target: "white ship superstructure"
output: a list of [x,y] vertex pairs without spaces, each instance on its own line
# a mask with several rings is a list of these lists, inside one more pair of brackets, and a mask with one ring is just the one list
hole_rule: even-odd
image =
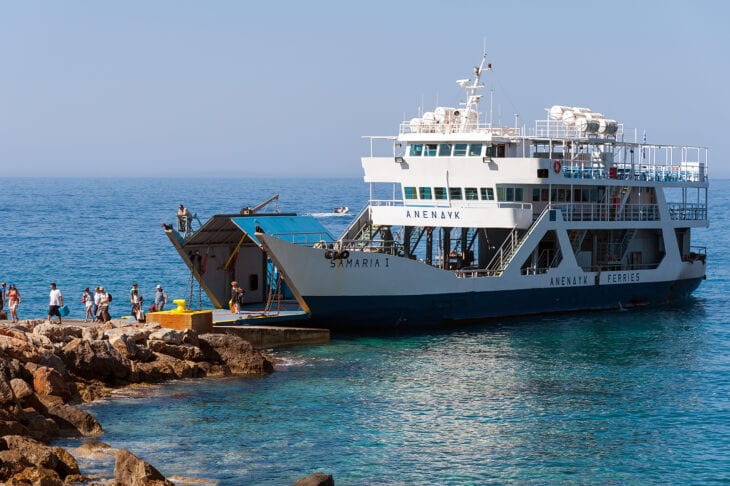
[[[365,182],[371,184],[371,200],[334,244],[310,235],[310,242],[293,244],[275,233],[256,234],[313,323],[339,328],[398,325],[410,326],[522,314],[624,307],[677,300],[688,296],[705,277],[706,249],[691,245],[692,228],[707,227],[708,155],[707,148],[649,144],[625,132],[622,123],[587,108],[556,105],[547,110],[547,117],[529,129],[497,126],[483,120],[478,110],[486,55],[470,80],[457,81],[466,92],[466,101],[460,107],[439,107],[401,124],[396,137],[370,137],[371,154],[362,158]],[[385,142],[389,154],[377,157],[374,150]],[[375,199],[375,194],[392,193],[389,199]]]

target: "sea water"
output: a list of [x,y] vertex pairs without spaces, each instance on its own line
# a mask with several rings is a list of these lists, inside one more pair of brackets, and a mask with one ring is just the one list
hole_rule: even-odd
[[[475,484],[517,482],[540,483],[724,483],[730,481],[730,335],[728,222],[730,181],[716,181],[710,194],[711,229],[694,231],[694,244],[708,246],[708,278],[688,301],[663,307],[502,319],[454,329],[403,334],[336,336],[329,344],[273,349],[277,372],[264,377],[187,380],[150,388],[140,395],[119,396],[85,406],[103,423],[105,443],[132,450],[167,474],[202,478],[213,484],[288,484],[316,470],[333,474],[337,484]],[[280,210],[314,214],[337,236],[367,200],[367,188],[357,179],[212,180],[160,179],[5,179],[0,199],[3,212],[0,278],[16,283],[23,294],[21,319],[45,315],[49,281],[56,281],[71,305],[72,317],[83,317],[80,295],[84,286],[104,285],[122,298],[113,302],[115,315],[127,312],[126,295],[133,280],[150,297],[156,283],[164,284],[171,298],[189,295],[189,275],[159,225],[173,222],[177,204],[184,203],[204,221],[213,214],[232,213],[280,192]],[[84,472],[109,471],[114,462],[80,458]],[[352,215],[332,216],[333,207],[349,205]],[[66,439],[58,444],[73,447],[80,441]]]

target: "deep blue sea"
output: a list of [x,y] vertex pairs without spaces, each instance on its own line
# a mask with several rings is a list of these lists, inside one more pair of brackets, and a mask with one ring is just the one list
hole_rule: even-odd
[[[198,477],[220,485],[258,484],[285,485],[316,470],[332,473],[338,485],[401,484],[569,483],[584,484],[697,484],[730,482],[730,231],[730,181],[713,181],[710,199],[711,229],[696,231],[693,244],[708,246],[708,278],[690,300],[670,307],[505,319],[462,328],[418,333],[336,337],[329,344],[278,349],[271,353],[280,360],[274,375],[251,379],[235,378],[185,381],[154,387],[140,396],[122,396],[87,405],[106,430],[102,441],[132,450],[168,475]],[[38,179],[0,179],[1,279],[17,284],[23,295],[20,318],[45,316],[49,281],[57,282],[76,318],[82,318],[81,290],[101,284],[113,293],[125,295],[134,280],[148,297],[159,282],[166,286],[171,298],[188,295],[189,275],[159,225],[173,222],[177,205],[184,202],[204,221],[215,213],[232,213],[280,192],[279,210],[314,214],[337,236],[367,200],[368,188],[358,179]],[[80,458],[84,472],[109,471],[113,462]],[[342,204],[352,208],[349,216],[325,215]],[[121,300],[112,315],[127,314],[126,300]],[[59,444],[74,447],[78,440],[63,440]]]

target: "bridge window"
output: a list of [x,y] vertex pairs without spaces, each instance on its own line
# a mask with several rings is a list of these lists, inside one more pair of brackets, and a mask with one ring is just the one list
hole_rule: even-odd
[[438,150],[438,155],[441,156],[450,156],[451,154],[452,145],[450,144],[440,144]]
[[434,190],[435,199],[440,200],[447,200],[447,192],[445,187],[435,187]]
[[523,201],[523,187],[508,187],[501,187],[497,188],[497,197],[498,201],[515,202],[519,202]]
[[406,199],[417,199],[417,195],[416,188],[414,187],[404,187],[405,200]]
[[419,187],[419,195],[420,199],[428,199],[428,200],[432,199],[432,192],[430,187]]
[[423,155],[428,156],[436,156],[437,148],[437,144],[426,144],[425,154]]
[[462,189],[459,187],[450,187],[449,190],[449,196],[451,200],[461,200],[462,198]]
[[454,156],[465,156],[466,154],[467,148],[467,144],[455,144],[454,147]]
[[506,146],[503,144],[497,144],[495,145],[491,144],[487,144],[486,149],[486,156],[492,157],[496,157],[500,158],[505,157],[506,150]]
[[480,188],[481,198],[483,200],[494,200],[494,192],[493,188],[489,187],[490,188]]
[[470,144],[469,147],[469,156],[481,156],[482,148],[482,144]]
[[468,187],[464,189],[464,195],[466,200],[478,200],[478,195],[477,188]]
[[570,199],[570,192],[568,189],[564,189],[552,189],[551,194],[551,198],[553,202],[568,202]]
[[423,144],[412,144],[410,147],[410,156],[421,156],[423,152]]

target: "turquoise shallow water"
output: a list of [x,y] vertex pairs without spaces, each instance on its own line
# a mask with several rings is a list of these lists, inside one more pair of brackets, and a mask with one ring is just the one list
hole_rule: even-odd
[[[728,302],[730,257],[727,246],[729,181],[713,183],[710,229],[697,232],[696,244],[708,245],[709,277],[689,301],[664,308],[506,319],[458,329],[398,335],[338,336],[329,344],[276,350],[277,372],[263,378],[200,380],[166,384],[141,397],[121,397],[88,405],[105,427],[104,442],[129,449],[156,465],[164,474],[201,477],[222,484],[288,484],[318,469],[333,474],[338,484],[441,484],[530,483],[697,484],[730,482],[730,313]],[[115,181],[70,180],[60,196],[46,181],[1,181],[8,190],[0,198],[16,236],[3,238],[2,273],[21,283],[28,314],[44,313],[47,280],[54,278],[67,293],[98,282],[125,293],[131,279],[139,280],[143,290],[162,280],[173,292],[186,293],[187,275],[158,225],[170,219],[178,202],[186,202],[205,217],[258,202],[274,192],[282,192],[282,209],[324,213],[342,204],[358,209],[368,194],[357,180],[317,181],[241,181],[237,187],[228,181],[173,181],[131,180]],[[105,218],[79,218],[78,208],[103,207]],[[337,234],[349,219],[321,216],[323,222]],[[85,471],[108,468],[110,464],[83,459]],[[73,447],[79,441],[67,439],[59,443]]]

